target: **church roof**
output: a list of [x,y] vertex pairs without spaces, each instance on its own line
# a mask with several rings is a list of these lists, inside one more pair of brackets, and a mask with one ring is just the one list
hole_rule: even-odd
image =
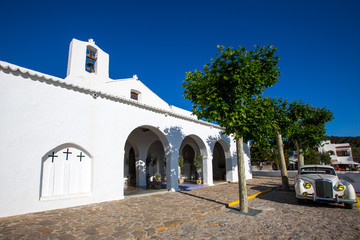
[[132,105],[167,115],[194,122],[205,125],[211,126],[217,128],[222,129],[221,127],[215,124],[200,120],[198,120],[196,116],[192,115],[191,112],[169,105],[169,109],[160,108],[131,99],[115,93],[114,92],[110,92],[105,89],[98,88],[97,86],[90,85],[85,82],[80,80],[76,81],[67,81],[64,79],[53,76],[18,66],[4,61],[0,61],[0,70],[6,73],[11,73],[15,75],[29,76],[32,80],[36,80],[42,82],[50,83],[54,85],[62,85],[69,89],[73,89],[83,93],[90,94],[94,97],[101,97],[120,102]]

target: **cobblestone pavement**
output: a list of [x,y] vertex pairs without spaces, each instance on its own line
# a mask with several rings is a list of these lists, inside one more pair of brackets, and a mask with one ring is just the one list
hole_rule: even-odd
[[169,229],[152,237],[152,239],[344,239],[348,240],[353,239],[360,239],[360,214],[356,206],[351,210],[345,209],[343,205],[332,204],[306,203],[303,205],[299,205],[294,196],[294,192],[284,192],[280,190],[274,190],[269,193],[261,195],[256,198],[248,201],[253,215],[245,215],[228,209],[205,216],[197,221],[189,222],[177,227]]
[[248,196],[271,187],[277,189],[249,200],[249,207],[254,210],[248,215],[243,215],[232,209],[225,207],[226,203],[236,200],[238,196],[238,185],[233,183],[201,188],[180,192],[169,192],[146,196],[129,198],[122,200],[64,209],[43,212],[4,218],[0,218],[0,239],[304,239],[360,239],[360,214],[356,207],[350,211],[339,205],[308,203],[304,205],[297,204],[293,192],[281,192],[281,179],[276,177],[257,177],[247,181]]

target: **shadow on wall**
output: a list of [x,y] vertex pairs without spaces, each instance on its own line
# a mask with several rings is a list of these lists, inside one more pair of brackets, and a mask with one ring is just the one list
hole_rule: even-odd
[[[172,152],[176,152],[178,153],[182,142],[185,137],[184,133],[182,132],[182,128],[178,126],[173,126],[175,127],[167,128],[164,131],[164,132],[169,142],[172,146]],[[170,149],[169,150],[170,152]]]
[[[245,161],[247,156],[247,162],[243,163],[245,164],[245,167],[247,163],[247,166],[251,166],[251,158],[250,153],[250,149],[247,144],[244,143],[243,145],[244,155],[244,159]],[[233,161],[232,170],[235,170],[235,168],[237,165],[237,151],[234,151],[232,157]],[[251,167],[250,167],[249,171],[251,172],[252,171]],[[245,149],[244,147],[245,145]]]
[[232,169],[231,170],[232,162],[232,155],[230,151],[230,147],[231,141],[230,137],[222,132],[218,135],[214,136],[209,136],[206,141],[208,145],[212,151],[213,156],[212,160],[213,168],[212,166],[213,175],[213,179],[216,180],[228,180],[227,176],[228,174]]
[[[175,158],[173,161],[177,161],[179,154],[180,147],[182,142],[185,137],[185,136],[182,130],[182,127],[176,126],[175,126],[168,128],[164,129],[164,133],[169,142],[169,146],[168,149],[165,149],[166,163],[167,166],[171,166],[169,160],[170,162],[170,157]],[[174,175],[178,180],[178,169],[172,168],[167,173],[167,174],[171,179]]]
[[208,137],[206,141],[208,145],[211,148],[209,149],[214,149],[215,144],[220,140],[222,140],[228,145],[226,146],[230,146],[230,141],[231,141],[229,136],[224,134],[225,133],[222,133],[216,137],[210,136]]

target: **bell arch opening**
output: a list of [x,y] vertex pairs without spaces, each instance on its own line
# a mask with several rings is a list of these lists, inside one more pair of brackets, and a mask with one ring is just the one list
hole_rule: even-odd
[[97,50],[93,47],[89,45],[86,50],[86,55],[85,70],[90,73],[94,73],[96,72],[97,60]]

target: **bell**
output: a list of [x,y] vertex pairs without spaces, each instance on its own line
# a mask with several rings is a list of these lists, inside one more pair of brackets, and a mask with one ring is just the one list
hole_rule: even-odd
[[87,64],[86,65],[90,68],[92,68],[94,66],[93,61],[89,58],[88,57]]

